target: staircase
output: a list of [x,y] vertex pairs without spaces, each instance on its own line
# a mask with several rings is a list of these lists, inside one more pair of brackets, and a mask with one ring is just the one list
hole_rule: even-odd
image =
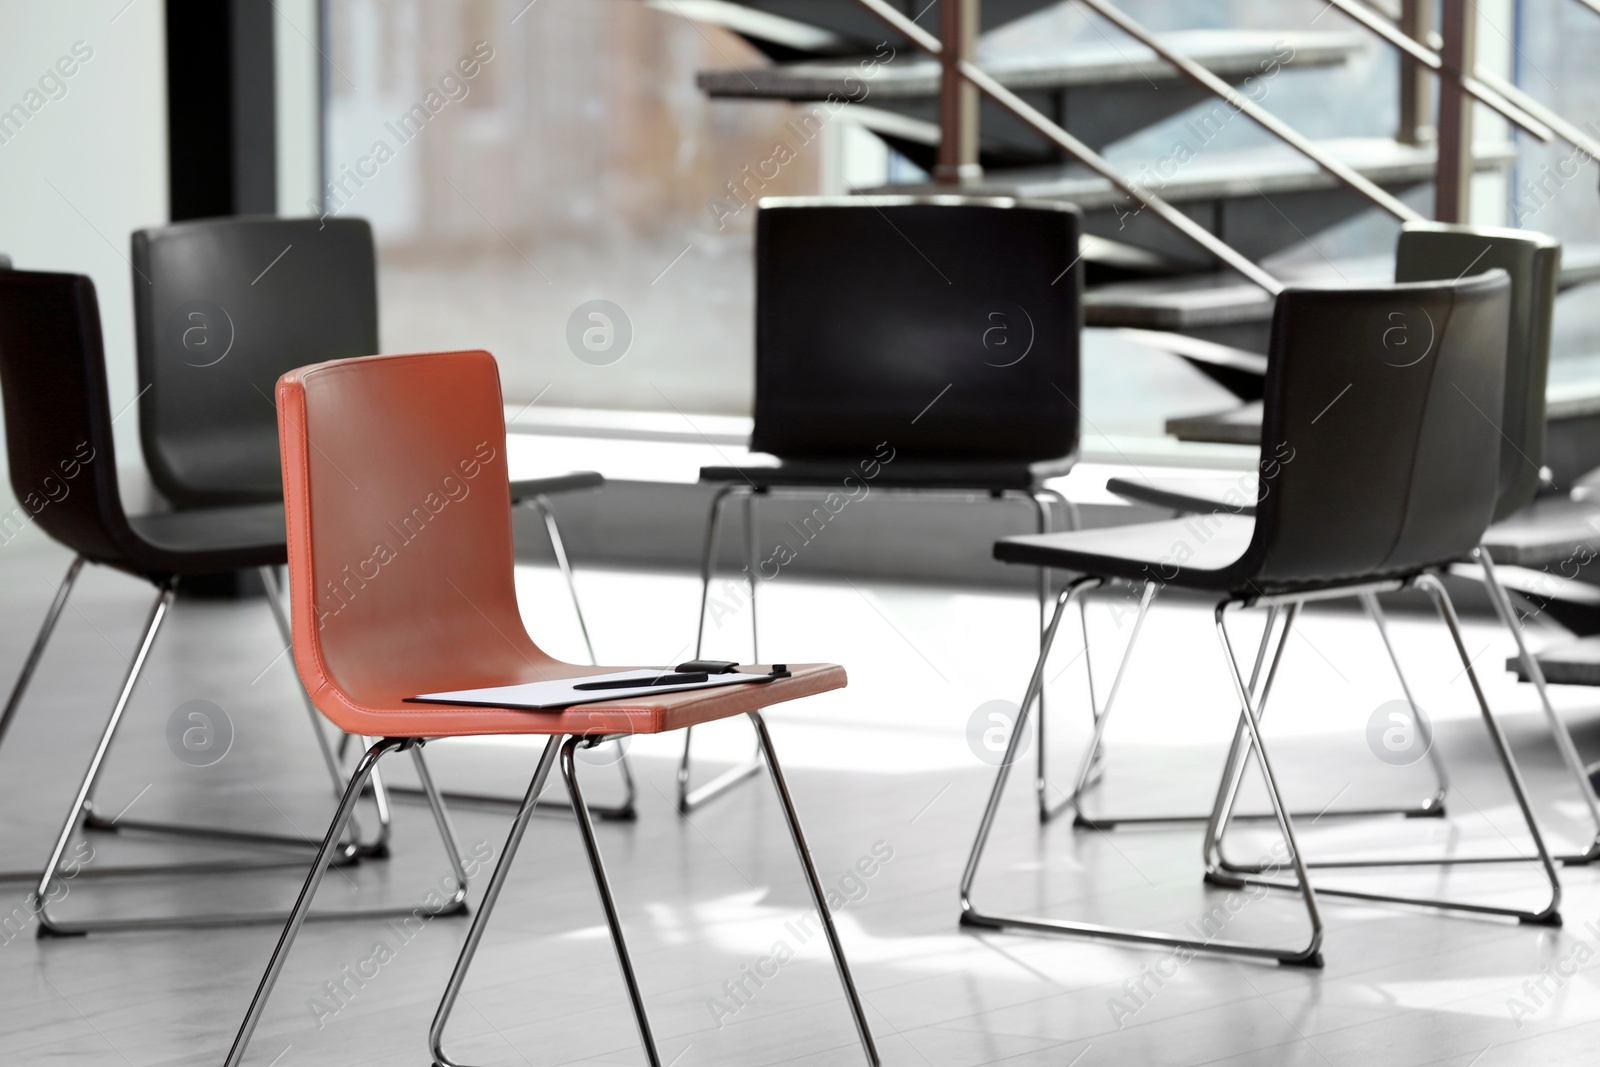
[[[1371,203],[1285,144],[1229,149],[1221,127],[1254,125],[1115,28],[1043,54],[1020,55],[992,45],[1016,21],[1055,5],[1055,0],[982,0],[976,63],[1095,151],[1103,152],[1141,188],[1152,191],[1286,283],[1317,284],[1384,281],[1392,276],[1393,225],[1346,225],[1365,215],[1386,219]],[[1260,381],[1250,357],[1266,351],[1273,301],[1269,293],[1216,263],[1209,254],[1093,172],[1067,159],[1056,146],[986,98],[980,106],[978,157],[984,175],[960,192],[1071,201],[1085,212],[1086,324],[1164,332],[1140,340],[1179,355],[1247,403],[1260,397]],[[938,107],[940,67],[853,0],[648,0],[679,14],[717,24],[744,36],[772,61],[756,68],[702,72],[698,86],[714,99],[787,101],[802,105],[848,97],[851,116],[911,163],[931,172],[940,138]],[[1246,93],[1251,79],[1311,79],[1350,62],[1371,40],[1331,15],[1318,30],[1194,30],[1160,35],[1158,40]],[[1551,449],[1567,466],[1600,463],[1600,368],[1600,319],[1583,310],[1593,302],[1576,293],[1562,301],[1551,378]],[[1430,215],[1437,156],[1433,146],[1371,136],[1317,140],[1317,147],[1426,215]],[[1600,280],[1600,245],[1564,248],[1563,286],[1574,289]],[[1212,102],[1174,130],[1165,153],[1135,158],[1125,148],[1142,133],[1205,101]],[[935,34],[940,24],[938,0],[891,0],[892,5]],[[1477,170],[1502,171],[1516,160],[1512,143],[1477,147]],[[949,193],[953,187],[926,181],[856,191],[908,194]],[[1307,248],[1340,226],[1337,261]],[[861,61],[884,56],[886,42],[896,57],[863,80]],[[1173,419],[1180,437],[1197,427]],[[1248,411],[1222,421],[1249,425]]]

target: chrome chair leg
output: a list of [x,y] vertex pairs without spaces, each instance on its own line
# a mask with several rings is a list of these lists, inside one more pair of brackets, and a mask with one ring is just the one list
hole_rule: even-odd
[[81,823],[90,793],[160,627],[173,599],[172,584],[161,584],[147,620],[139,647],[125,677],[124,683],[71,806],[67,817],[33,892],[33,901],[41,921],[41,931],[57,932],[46,910],[50,892],[70,840]]
[[2,741],[20,705],[28,686],[85,562],[84,556],[74,557],[59,587],[15,683],[4,709],[0,714],[0,741]]
[[[311,904],[338,848],[351,816],[364,791],[372,771],[386,754],[409,749],[415,753],[423,742],[408,738],[384,738],[373,745],[363,756],[351,778],[294,905],[287,916],[278,915],[272,920],[286,922],[226,1059],[224,1067],[239,1067],[300,929],[308,919],[361,916],[403,918],[423,912],[435,917],[465,913],[466,909],[467,876],[444,809],[435,792],[431,793],[436,821],[444,839],[458,887],[439,910],[426,903],[418,907],[374,910],[358,913],[310,914]],[[417,771],[431,787],[424,762],[417,760]]]
[[1498,615],[1513,637],[1523,667],[1534,687],[1564,765],[1573,778],[1585,805],[1595,833],[1587,847],[1580,853],[1557,855],[1558,860],[1569,865],[1582,865],[1600,859],[1600,811],[1593,781],[1564,722],[1555,711],[1549,697],[1546,680],[1541,667],[1527,646],[1523,632],[1507,592],[1498,579],[1488,549],[1480,547],[1474,555],[1483,568],[1483,582]]
[[[1377,629],[1406,700],[1414,707],[1418,707],[1401,663],[1389,635],[1386,616],[1376,593],[1364,592],[1360,596],[1363,607]],[[1402,813],[1409,817],[1445,817],[1445,801],[1450,785],[1449,772],[1437,747],[1430,746],[1427,757],[1435,777],[1435,791],[1414,809]],[[1379,813],[1393,813],[1392,809],[1381,809]]]
[[492,874],[430,1027],[430,1048],[436,1067],[462,1067],[444,1051],[443,1038],[445,1029],[507,877],[561,746],[562,736],[552,735],[547,742],[525,796],[514,819],[500,857]]
[[[74,936],[99,931],[238,926],[281,922],[283,913],[210,914],[112,920],[63,921],[50,911],[51,892],[73,834],[79,828],[90,794],[174,595],[171,583],[160,586],[138,650],[131,663],[122,688],[55,845],[31,895],[32,906],[39,918],[39,936]],[[269,866],[284,866],[303,861],[287,859],[270,863],[243,861],[230,863],[154,866],[108,870],[104,876],[142,874],[171,874],[251,870]],[[409,913],[402,909],[351,909],[319,915],[314,918],[384,917]],[[194,835],[259,842],[265,835],[193,827]],[[347,863],[355,856],[355,844],[347,842],[338,849],[338,859]],[[460,873],[459,854],[453,840],[445,841]],[[436,821],[442,818],[442,802],[433,794]],[[301,838],[283,838],[284,842],[299,846]],[[341,835],[349,819],[345,818],[338,823]],[[371,770],[362,776],[363,789]],[[425,787],[432,783],[424,778]]]
[[[121,878],[163,874],[178,876],[270,869],[298,865],[304,856],[287,854],[277,857],[249,860],[235,859],[163,864],[80,867],[74,878]],[[91,821],[97,819],[87,793],[80,795],[84,829],[107,828],[114,830],[152,830],[158,832],[180,832],[196,838],[299,850],[311,843],[297,837],[202,827],[173,827],[133,820],[105,822],[99,827],[91,827]],[[19,705],[83,565],[83,557],[77,557],[69,568],[10,697],[1,725],[7,724]],[[0,883],[19,881],[41,883],[46,873],[38,870],[0,871]],[[138,671],[134,670],[127,681],[114,715],[118,720],[131,692]],[[154,615],[147,623],[142,655],[155,638],[152,627],[160,624]],[[113,721],[101,745],[109,747],[109,734],[117,727]],[[340,864],[353,861],[352,855],[340,856]],[[97,752],[97,760],[103,760],[104,752]],[[167,607],[162,606],[159,613],[164,616]]]
[[574,755],[577,746],[586,742],[584,738],[573,736],[564,743],[561,750],[562,771],[595,881],[624,980],[627,987],[642,1045],[651,1067],[661,1067],[661,1060],[651,1030],[643,997],[626,943],[620,918],[605,870],[603,860],[577,777]]
[[[247,870],[300,865],[305,850],[316,849],[318,841],[300,836],[201,826],[190,824],[103,816],[97,808],[94,795],[99,782],[97,776],[90,779],[87,794],[83,797],[81,829],[85,832],[146,834],[302,851],[302,856],[287,856],[281,859],[218,861],[170,866],[164,869],[171,873],[197,873],[203,871]],[[360,857],[382,858],[387,855],[386,843],[388,835],[386,807],[380,805],[380,833],[377,841],[340,858],[341,864]],[[325,762],[329,754],[318,724],[318,714],[306,696],[305,705],[322,748]],[[333,780],[335,799],[342,789],[343,776],[335,767]],[[268,600],[276,613],[282,608],[272,596],[273,584],[267,583]],[[121,873],[164,870],[159,866],[152,868],[119,868]],[[286,621],[275,614],[285,638],[289,640]],[[374,775],[375,788],[381,790],[381,781]],[[10,875],[0,874],[0,880],[6,880]],[[29,873],[28,881],[38,876]],[[175,592],[175,578],[171,584]]]
[[533,504],[543,520],[551,547],[559,569],[565,580],[591,664],[598,664],[598,662],[576,588],[574,576],[554,514],[546,497],[542,495],[535,495],[532,499]]
[[[1281,963],[1321,966],[1320,946],[1323,929],[1314,891],[1303,869],[1289,814],[1283,806],[1268,762],[1263,758],[1270,797],[1291,860],[1295,868],[1311,926],[1309,942],[1304,948],[1282,948],[1211,938],[1204,939],[1180,938],[1162,933],[1086,923],[1025,916],[992,915],[979,911],[972,901],[972,890],[1003,795],[1036,689],[1042,684],[1048,654],[1062,618],[1079,596],[1103,582],[1097,577],[1078,578],[1061,594],[1019,714],[986,807],[961,882],[961,926],[991,929],[1012,929],[1090,937],[1276,960]],[[1217,624],[1241,706],[1241,716],[1259,748],[1255,708],[1240,674],[1221,617],[1229,602],[1224,602],[1217,607]]]
[[[130,931],[183,928],[218,928],[276,924],[294,920],[294,912],[277,911],[112,920],[95,920],[64,923],[47,916],[40,907],[41,936],[74,936],[97,932]],[[427,790],[430,807],[457,884],[456,890],[437,907],[424,905],[431,916],[438,917],[467,913],[466,896],[468,879],[447,811],[427,772],[426,764],[415,758],[423,741],[399,738],[397,743],[414,742],[410,747],[418,773]],[[332,909],[303,916],[299,921],[345,921],[357,919],[405,918],[416,914],[418,906]],[[327,866],[341,866],[340,860],[352,847],[346,842],[335,851]],[[359,800],[376,765],[367,769],[353,795]],[[348,817],[340,820],[336,816],[339,836],[347,831]],[[385,739],[372,746],[374,750],[397,739]]]
[[[608,925],[649,1067],[662,1065],[599,846],[578,779],[574,753],[577,748],[597,740],[574,736],[564,739],[552,737],[547,744],[491,879],[430,1027],[430,1047],[435,1067],[464,1067],[444,1050],[444,1033],[531,816],[535,804],[554,763],[559,748],[563,774]],[[758,712],[751,712],[751,718],[813,902],[818,911],[864,1052],[872,1067],[880,1063],[865,1016],[765,723]]]
[[[722,508],[729,495],[737,492],[745,496],[746,570],[750,588],[749,612],[751,617],[752,661],[759,660],[759,644],[756,617],[756,588],[759,582],[756,520],[754,505],[755,490],[741,486],[718,486],[712,499],[702,557],[702,592],[695,644],[695,659],[701,658],[710,587],[720,538]],[[728,770],[697,788],[690,789],[693,726],[684,729],[684,744],[677,775],[677,806],[680,813],[686,815],[758,772],[762,766],[759,751],[755,757]]]
[[[1037,697],[1038,711],[1035,729],[1037,749],[1035,786],[1041,821],[1048,822],[1052,816],[1046,790],[1048,770],[1045,703],[1047,698],[1042,685]],[[1042,647],[1050,613],[1050,569],[1042,566],[1038,571],[1038,597],[1040,642]],[[1028,498],[1033,505],[1037,515],[1037,533],[1042,534],[1050,533],[1051,517],[1047,495],[1042,491],[1028,493]]]
[[869,1026],[808,846],[764,719],[759,712],[753,711],[748,714],[755,727],[773,786],[780,802],[795,851],[800,862],[813,903],[824,929],[836,969],[847,1000],[863,1050],[871,1067],[878,1067],[880,1061]]
[[1068,806],[1075,810],[1074,825],[1093,826],[1093,822],[1084,816],[1080,805],[1102,750],[1104,734],[1129,662],[1150,607],[1159,589],[1158,582],[1146,581],[1131,635],[1113,680],[1105,705],[1093,708],[1094,727],[1092,737],[1085,751],[1071,794],[1056,806],[1049,805],[1043,791],[1044,781],[1040,783],[1040,813],[1042,821],[1048,822]]
[[[386,858],[391,830],[388,807],[383,798],[382,779],[375,774],[372,780],[379,821],[378,836],[370,843],[362,843],[358,813],[353,813],[350,820],[349,832],[361,858]],[[336,799],[342,794],[345,777],[339,758],[335,754],[323,727],[323,719],[295,675],[297,684]],[[292,650],[293,637],[291,625],[282,603],[282,586],[275,566],[267,565],[258,569],[270,610],[281,637]]]
[[[1429,758],[1435,777],[1434,791],[1415,805],[1340,808],[1314,813],[1296,813],[1296,817],[1335,818],[1358,818],[1378,816],[1398,816],[1408,818],[1437,818],[1445,815],[1444,801],[1449,787],[1449,776],[1441,754],[1430,748]],[[1111,815],[1087,816],[1076,802],[1090,786],[1098,784],[1098,777],[1092,773],[1089,778],[1076,783],[1073,794],[1050,809],[1051,819],[1070,806],[1075,807],[1074,825],[1079,828],[1105,831],[1121,826],[1209,823],[1213,815],[1161,815],[1128,817]],[[1268,820],[1274,817],[1270,812],[1238,813],[1234,807],[1242,781],[1244,756],[1248,747],[1247,732],[1242,721],[1236,727],[1224,774],[1226,801],[1220,801],[1224,833],[1233,820]],[[1375,594],[1365,592],[1357,594],[1378,630],[1407,699],[1412,699],[1409,684],[1390,640],[1384,615]],[[1221,853],[1219,845],[1213,859],[1224,870],[1249,871],[1250,866],[1231,863]],[[1268,607],[1270,621],[1276,609]]]
[[[1251,866],[1227,860],[1221,842],[1234,818],[1250,818],[1236,814],[1234,809],[1242,783],[1248,744],[1242,729],[1237,730],[1227,759],[1225,773],[1225,798],[1220,796],[1208,827],[1207,862],[1221,870],[1237,873],[1254,871]],[[1347,818],[1399,815],[1408,818],[1442,818],[1445,814],[1445,800],[1449,787],[1449,771],[1437,746],[1430,746],[1427,756],[1435,776],[1435,791],[1415,807],[1401,808],[1386,806],[1362,808],[1345,808],[1317,813],[1316,818],[1328,817]],[[1414,707],[1418,706],[1388,632],[1386,616],[1375,592],[1362,591],[1356,594],[1365,612],[1377,628],[1406,700]],[[1313,860],[1308,866],[1316,869],[1320,864]]]
[[[1320,894],[1378,902],[1406,904],[1478,914],[1508,916],[1528,924],[1560,926],[1561,888],[1554,861],[1548,851],[1529,802],[1523,780],[1505,737],[1488,703],[1467,650],[1451,598],[1437,577],[1429,573],[1418,578],[1415,583],[1427,591],[1447,626],[1474,693],[1486,729],[1536,849],[1534,856],[1522,855],[1457,858],[1447,857],[1410,858],[1350,858],[1306,863],[1312,869],[1391,868],[1518,863],[1538,863],[1551,890],[1549,903],[1537,910],[1506,907],[1449,900],[1343,889],[1322,888]],[[1238,873],[1238,865],[1230,870],[1211,869],[1207,878],[1215,884],[1230,886],[1257,885],[1273,888],[1288,888],[1282,881]],[[1252,739],[1259,747],[1259,735]]]

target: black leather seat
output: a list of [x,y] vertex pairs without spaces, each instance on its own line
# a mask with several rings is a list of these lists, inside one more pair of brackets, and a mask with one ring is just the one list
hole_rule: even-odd
[[[1496,571],[1496,565],[1541,568],[1568,566],[1600,555],[1600,503],[1581,492],[1541,491],[1540,472],[1546,452],[1545,402],[1553,316],[1560,274],[1560,242],[1538,232],[1429,223],[1407,223],[1397,244],[1396,281],[1453,280],[1472,270],[1499,268],[1509,272],[1512,293],[1508,326],[1507,373],[1503,401],[1493,420],[1500,432],[1499,487],[1493,518],[1476,556],[1488,594],[1518,647],[1508,666],[1533,685],[1568,774],[1587,811],[1591,831],[1584,848],[1561,856],[1567,862],[1588,862],[1600,857],[1600,797],[1570,734],[1549,697],[1540,662],[1529,649],[1502,578],[1546,598],[1571,598],[1573,583],[1553,574]],[[1112,478],[1106,488],[1128,499],[1189,512],[1255,513],[1254,495],[1247,478],[1174,479]],[[1432,338],[1432,322],[1403,311],[1394,314],[1383,345],[1385,362],[1404,364]],[[1441,785],[1433,800],[1424,802],[1429,813],[1442,810],[1445,770],[1430,751]],[[1374,598],[1366,604],[1388,646],[1381,609]],[[1583,650],[1553,649],[1555,669],[1564,670],[1564,657]],[[1393,665],[1406,686],[1398,658]]]
[[[760,661],[755,603],[758,574],[755,498],[779,492],[851,491],[868,482],[872,490],[977,493],[1021,499],[1033,509],[1040,532],[1050,529],[1053,500],[1076,526],[1075,507],[1044,481],[1070,472],[1078,454],[1082,283],[1079,262],[1080,212],[1065,203],[977,197],[860,197],[763,200],[756,219],[755,397],[750,463],[702,467],[699,481],[714,487],[702,560],[702,593],[695,648],[701,653],[723,507],[731,495],[743,496],[753,661]],[[754,760],[691,792],[688,735],[679,774],[678,807],[686,813],[760,768]],[[1041,571],[1039,593],[1041,624],[1049,601],[1048,575]]]
[[[371,228],[363,218],[287,219],[272,217],[227,217],[186,222],[135,232],[132,241],[142,446],[153,480],[164,496],[182,510],[246,503],[275,506],[281,528],[282,494],[275,388],[282,374],[309,363],[372,355],[380,352],[376,256]],[[512,482],[512,503],[530,505],[540,513],[592,661],[596,661],[563,540],[548,496],[600,488],[605,480],[599,472],[579,471]],[[148,525],[151,538],[183,545],[214,518],[195,520],[166,515]],[[217,527],[204,536],[249,536],[245,524],[253,512],[231,512],[232,534]],[[518,799],[449,793],[453,797],[514,806]],[[625,806],[597,809],[604,815],[631,814],[632,780]],[[415,788],[400,787],[393,792],[420,796]],[[263,577],[276,586],[276,573]]]
[[45,532],[89,562],[110,566],[163,585],[175,578],[283,563],[286,557],[281,503],[245,508],[209,508],[180,521],[166,514],[130,516],[125,512],[117,485],[115,447],[97,300],[92,282],[85,276],[12,270],[0,275],[0,385],[3,389],[9,465],[13,488]]
[[[180,579],[252,567],[270,568],[286,561],[282,502],[240,504],[133,515],[126,514],[119,491],[113,425],[96,292],[89,278],[72,274],[0,271],[0,380],[11,481],[14,491],[42,530],[75,554],[0,718],[0,736],[13,718],[85,561],[111,567],[153,583],[157,592],[139,647],[44,871],[19,876],[36,882],[34,904],[45,934],[166,926],[252,924],[274,915],[185,915],[66,923],[56,917],[47,901],[55,900],[55,877],[71,838],[79,830],[140,830],[272,846],[274,857],[260,861],[227,861],[134,868],[145,875],[297,864],[287,846],[317,847],[318,842],[275,834],[100,817],[91,801],[98,774]],[[347,862],[361,851],[354,840],[340,849]],[[325,742],[323,753],[336,780],[341,777]],[[105,867],[95,872],[110,875],[128,872]]]
[[[1511,287],[1503,270],[1462,280],[1331,291],[1292,289],[1277,297],[1264,399],[1263,454],[1277,459],[1263,471],[1256,515],[1212,514],[1180,522],[1008,538],[995,544],[996,559],[1081,573],[1062,595],[1018,717],[962,882],[964,924],[1098,936],[1320,965],[1321,922],[1314,891],[1257,725],[1289,633],[1304,601],[1415,587],[1429,591],[1446,621],[1551,889],[1549,904],[1527,909],[1354,890],[1320,890],[1367,899],[1512,915],[1526,922],[1559,923],[1560,884],[1505,739],[1481,691],[1438,571],[1472,551],[1492,518],[1499,493],[1500,430],[1481,414],[1502,409]],[[971,892],[1033,700],[1041,689],[1051,642],[1072,601],[1092,587],[1121,581],[1146,585],[1131,649],[1155,587],[1165,585],[1218,593],[1215,616],[1242,713],[1206,835],[1207,881],[1234,887],[1257,884],[1300,891],[1310,920],[1312,936],[1303,948],[1277,948],[1210,938],[1179,938],[1088,924],[982,914],[972,903]],[[1261,876],[1262,867],[1223,866],[1218,857],[1240,779],[1253,749],[1289,852],[1267,867],[1293,870],[1293,881]],[[1396,310],[1433,322],[1437,334],[1422,359],[1384,359],[1383,334]],[[1255,677],[1245,678],[1225,623],[1228,609],[1268,607]],[[1099,746],[1112,708],[1097,709],[1090,754]]]

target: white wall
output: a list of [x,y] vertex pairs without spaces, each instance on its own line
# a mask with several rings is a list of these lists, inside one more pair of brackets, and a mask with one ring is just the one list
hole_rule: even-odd
[[[160,0],[76,0],[71,3],[8,3],[0,11],[0,114],[16,105],[35,108],[18,130],[8,122],[0,131],[0,209],[0,251],[11,256],[17,268],[87,273],[94,281],[101,305],[113,411],[119,411],[136,397],[128,236],[132,230],[168,221],[164,8]],[[136,415],[131,411],[116,424],[119,465],[138,464]],[[89,54],[71,76],[52,81],[57,62],[78,49]]]
[[315,43],[318,33],[317,0],[274,0],[275,101],[277,154],[277,213],[292,217],[308,215],[307,201],[317,196],[321,180],[320,130],[321,126],[318,69],[320,60]]

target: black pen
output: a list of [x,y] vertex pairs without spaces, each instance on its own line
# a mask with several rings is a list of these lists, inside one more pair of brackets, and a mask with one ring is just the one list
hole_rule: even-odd
[[704,672],[686,673],[666,672],[653,677],[585,682],[573,685],[573,689],[583,691],[592,691],[627,688],[648,687],[660,685],[689,684],[709,681],[709,675]]

